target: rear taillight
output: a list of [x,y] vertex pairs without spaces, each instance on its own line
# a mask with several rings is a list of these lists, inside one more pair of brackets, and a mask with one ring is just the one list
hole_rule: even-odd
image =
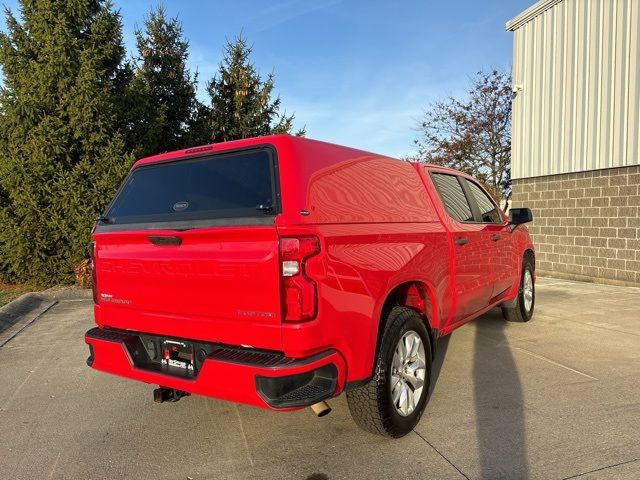
[[284,320],[289,321],[300,321],[314,319],[317,313],[317,284],[306,275],[306,263],[309,258],[320,253],[320,242],[317,237],[309,236],[301,236],[299,237],[284,237],[280,239],[281,276],[282,280],[284,305]]
[[98,303],[98,299],[97,280],[95,254],[96,246],[96,242],[92,240],[90,247],[90,254],[91,264],[90,264],[92,279],[92,284],[93,300],[96,305]]

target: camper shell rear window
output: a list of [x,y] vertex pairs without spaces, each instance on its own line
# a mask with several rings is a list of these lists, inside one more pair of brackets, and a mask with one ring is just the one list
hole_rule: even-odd
[[198,225],[227,223],[240,219],[239,223],[265,223],[264,218],[272,223],[274,215],[279,212],[279,196],[277,190],[275,153],[272,148],[255,149],[223,153],[139,166],[130,172],[105,214],[101,218],[97,226],[115,230],[119,226],[138,224],[147,228],[162,228],[160,224],[171,223],[170,227],[178,228],[179,224],[185,228]]

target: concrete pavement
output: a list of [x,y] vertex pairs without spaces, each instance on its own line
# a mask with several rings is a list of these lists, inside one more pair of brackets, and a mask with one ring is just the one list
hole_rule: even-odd
[[91,325],[91,300],[73,297],[62,299],[0,349],[0,478],[25,479],[100,478],[165,479],[307,479],[311,480],[372,478],[435,479],[485,478],[596,479],[640,479],[640,289],[586,284],[550,279],[539,279],[535,319],[526,324],[505,323],[497,310],[461,328],[440,342],[435,372],[436,381],[426,413],[414,433],[400,440],[389,440],[360,431],[351,421],[344,395],[330,402],[334,412],[320,420],[307,411],[281,414],[194,396],[173,404],[153,404],[152,387],[93,371],[84,364],[88,352],[82,336]]

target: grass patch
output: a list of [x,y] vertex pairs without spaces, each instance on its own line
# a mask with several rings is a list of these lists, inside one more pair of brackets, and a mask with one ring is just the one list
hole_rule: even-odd
[[21,295],[25,293],[39,290],[38,288],[31,285],[19,284],[8,284],[0,282],[0,307],[3,306]]

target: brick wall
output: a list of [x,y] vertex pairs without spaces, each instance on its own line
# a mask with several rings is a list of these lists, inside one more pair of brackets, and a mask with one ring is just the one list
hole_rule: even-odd
[[513,180],[513,207],[526,206],[532,209],[534,221],[529,227],[536,249],[536,260],[537,272],[542,275],[602,283],[640,286],[640,166],[620,168]]

